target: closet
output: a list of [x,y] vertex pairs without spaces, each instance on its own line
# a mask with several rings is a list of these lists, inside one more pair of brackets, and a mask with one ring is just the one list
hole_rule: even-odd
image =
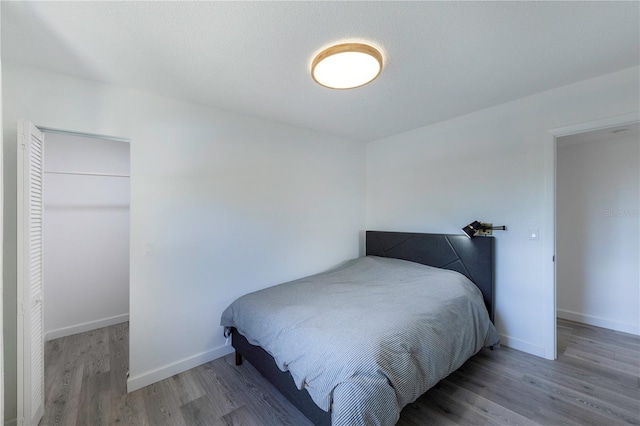
[[125,142],[46,131],[43,158],[44,177],[43,181],[44,223],[43,243],[44,251],[44,323],[45,341],[127,321],[129,314],[129,216],[130,197],[129,172],[129,143]]

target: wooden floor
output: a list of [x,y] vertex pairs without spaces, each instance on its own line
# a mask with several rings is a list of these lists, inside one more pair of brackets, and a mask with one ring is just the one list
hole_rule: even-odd
[[[492,351],[484,349],[457,371],[404,410],[398,425],[593,425],[640,424],[640,337],[565,321],[559,321],[558,360],[548,361],[505,347]],[[232,354],[126,395],[126,373],[128,369],[128,328],[127,323],[46,342],[46,409],[41,425],[214,425],[283,425],[302,426],[311,424],[247,362],[236,368]]]

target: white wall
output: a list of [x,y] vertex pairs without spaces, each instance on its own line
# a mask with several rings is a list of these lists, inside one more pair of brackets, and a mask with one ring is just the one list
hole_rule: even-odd
[[46,133],[44,155],[44,189],[44,281],[45,335],[48,340],[111,325],[129,320],[129,178],[124,177],[51,174],[46,171],[66,171],[129,175],[129,143],[51,133]]
[[640,288],[638,260],[640,255],[638,230],[639,222],[640,195],[639,140],[636,134],[622,138],[613,137],[591,142],[562,145],[563,138],[558,138],[556,207],[557,215],[557,308],[559,317],[640,335]]
[[[459,233],[461,227],[476,219],[508,227],[508,232],[496,231],[496,324],[505,344],[537,355],[553,358],[553,329],[546,326],[545,312],[556,312],[551,299],[553,285],[544,273],[553,253],[546,253],[548,234],[546,215],[549,208],[546,171],[551,165],[545,162],[545,151],[549,138],[548,130],[569,125],[639,111],[639,80],[637,67],[560,88],[370,143],[367,148],[367,229]],[[537,241],[529,240],[530,229],[538,229],[540,237]]]
[[[28,67],[4,63],[5,174],[5,352],[8,371],[15,371],[15,295],[16,151],[15,146],[16,118],[26,118],[38,125],[90,133],[128,137],[131,141],[130,388],[142,386],[227,352],[219,323],[221,311],[236,297],[256,289],[323,270],[360,254],[360,232],[364,229],[365,147],[361,143],[134,91],[109,86]],[[15,418],[15,376],[6,379],[6,418]],[[153,255],[145,255],[146,243],[153,244]]]

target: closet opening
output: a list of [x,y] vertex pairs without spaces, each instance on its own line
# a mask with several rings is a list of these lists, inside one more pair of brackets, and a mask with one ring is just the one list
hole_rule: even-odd
[[45,137],[43,153],[43,275],[44,299],[44,334],[47,341],[125,322],[129,320],[129,290],[130,144],[123,140],[42,129]]
[[[130,184],[130,144],[126,139],[62,131],[39,127],[28,121],[18,120],[17,145],[17,327],[17,404],[19,424],[38,424],[45,413],[45,401],[62,399],[71,407],[78,402],[71,395],[79,396],[82,388],[88,388],[109,377],[124,380],[128,366]],[[66,375],[64,380],[55,379],[62,371]],[[49,412],[55,417],[60,407]]]

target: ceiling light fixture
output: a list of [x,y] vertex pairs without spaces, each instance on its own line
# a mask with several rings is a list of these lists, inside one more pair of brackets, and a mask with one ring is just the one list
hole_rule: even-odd
[[319,53],[312,62],[311,71],[312,78],[320,85],[334,89],[349,89],[362,86],[374,80],[381,72],[383,63],[382,56],[378,50],[368,45],[360,43],[345,43],[332,46]]

